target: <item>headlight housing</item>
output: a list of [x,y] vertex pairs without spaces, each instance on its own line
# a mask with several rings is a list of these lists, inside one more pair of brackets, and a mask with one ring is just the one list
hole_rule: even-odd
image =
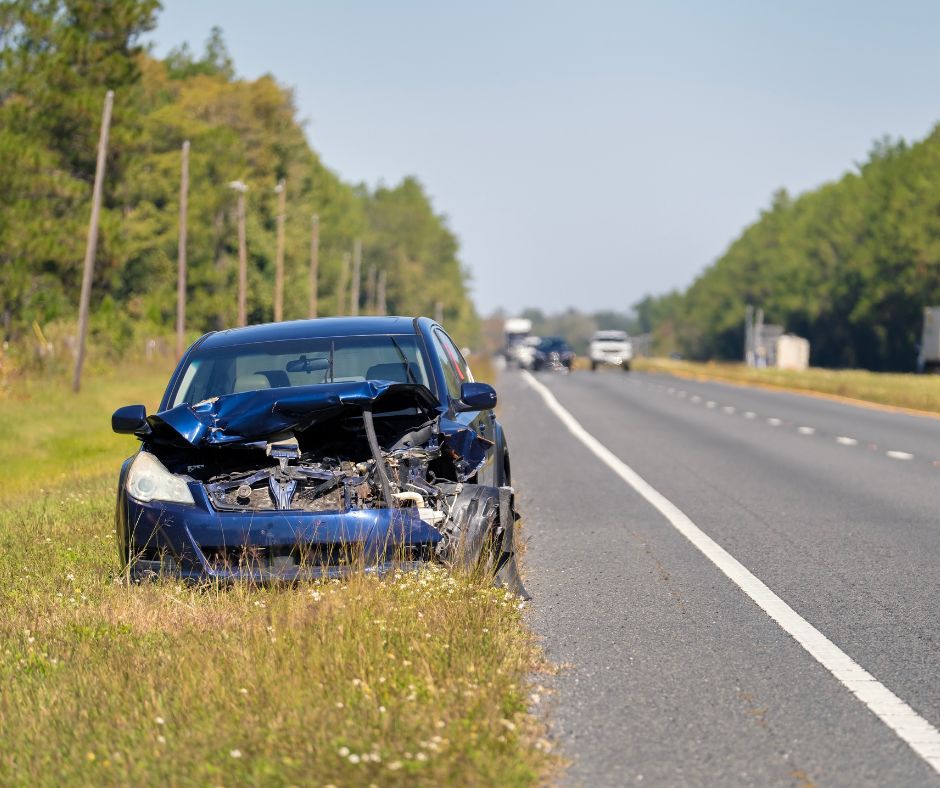
[[152,453],[139,451],[128,472],[125,487],[128,494],[138,501],[147,502],[154,500],[190,504],[194,504],[194,500],[186,482],[181,478],[169,472]]

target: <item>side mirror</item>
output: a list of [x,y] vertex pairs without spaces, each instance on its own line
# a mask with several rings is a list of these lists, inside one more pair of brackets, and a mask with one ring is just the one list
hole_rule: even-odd
[[495,389],[487,383],[467,382],[462,384],[460,400],[454,403],[455,412],[481,411],[494,408],[497,403],[497,395]]
[[112,429],[115,433],[126,434],[149,433],[150,429],[146,419],[146,409],[144,405],[129,405],[117,409],[112,416]]

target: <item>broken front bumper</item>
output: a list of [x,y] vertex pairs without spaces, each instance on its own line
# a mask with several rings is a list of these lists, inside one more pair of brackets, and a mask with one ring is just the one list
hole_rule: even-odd
[[342,512],[312,512],[285,510],[240,512],[214,511],[201,485],[190,484],[195,505],[160,502],[141,503],[123,493],[118,504],[118,543],[132,579],[137,580],[156,575],[168,575],[194,581],[205,580],[275,582],[348,576],[352,571],[383,573],[392,568],[416,566],[431,559],[442,534],[432,525],[421,520],[417,508],[355,510]]

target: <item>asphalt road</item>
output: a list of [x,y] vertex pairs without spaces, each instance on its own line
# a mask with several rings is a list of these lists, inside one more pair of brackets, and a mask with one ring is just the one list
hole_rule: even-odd
[[[551,660],[563,666],[544,702],[559,749],[573,762],[563,779],[577,785],[938,785],[936,771],[632,488],[570,432],[521,373],[508,369],[500,378],[501,417],[506,425],[527,546],[525,580],[534,597],[529,614]],[[798,395],[612,371],[536,376],[579,423],[820,632],[929,723],[940,728],[940,654],[937,621],[940,598],[940,420],[872,410]]]

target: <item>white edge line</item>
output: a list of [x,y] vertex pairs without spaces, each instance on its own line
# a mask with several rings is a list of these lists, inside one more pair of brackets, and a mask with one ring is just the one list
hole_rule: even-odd
[[576,438],[670,522],[673,526],[784,630],[936,771],[940,774],[940,731],[865,670],[775,594],[758,578],[693,523],[683,512],[596,439],[558,401],[547,387],[523,369],[523,378],[542,398],[548,407]]

